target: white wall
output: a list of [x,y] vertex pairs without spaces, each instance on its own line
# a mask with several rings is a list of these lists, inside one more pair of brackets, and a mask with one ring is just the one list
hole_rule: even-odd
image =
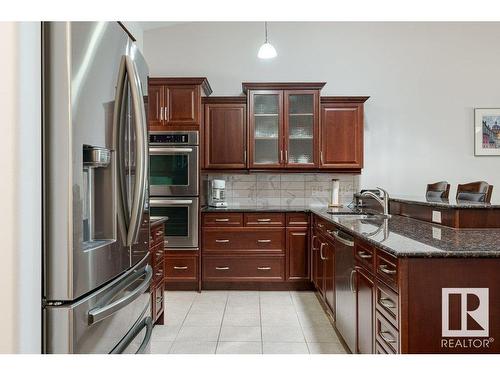
[[0,64],[0,102],[2,145],[0,149],[0,169],[2,173],[2,182],[0,186],[0,222],[2,245],[0,253],[0,263],[2,267],[0,274],[0,333],[0,353],[41,353],[41,143],[41,64],[41,45],[40,22],[22,23],[5,22],[0,24],[0,32],[3,42]]
[[127,29],[134,37],[136,39],[136,43],[139,50],[143,51],[143,28],[140,22],[124,21],[123,20],[123,24]]
[[271,61],[259,61],[256,56],[258,48],[263,41],[263,23],[186,23],[144,32],[144,50],[152,76],[207,76],[215,95],[240,95],[242,81],[327,81],[322,95],[369,95],[365,116],[365,166],[361,178],[361,187],[384,186],[393,194],[422,194],[428,182],[447,180],[453,185],[464,181],[485,180],[497,186],[492,197],[500,196],[500,157],[473,157],[473,107],[500,107],[500,49],[498,45],[500,23],[269,23],[269,39],[278,51],[278,57]]

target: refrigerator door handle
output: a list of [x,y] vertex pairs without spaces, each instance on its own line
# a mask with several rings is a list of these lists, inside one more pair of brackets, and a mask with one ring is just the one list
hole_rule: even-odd
[[134,189],[130,222],[127,235],[127,240],[126,244],[130,246],[136,242],[141,224],[141,217],[145,206],[148,162],[147,159],[148,148],[147,141],[147,128],[145,109],[140,82],[135,64],[129,56],[123,56],[128,77],[129,77],[131,96],[133,105],[135,118],[136,143],[136,164],[135,162],[137,180]]
[[[125,306],[129,304],[149,289],[151,280],[153,275],[153,271],[151,266],[147,265],[142,272],[132,274],[123,280],[123,284],[126,286],[130,285],[133,281],[145,275],[145,278],[135,290],[121,298],[109,304],[91,309],[88,313],[88,324],[91,325],[108,317]],[[118,288],[116,289],[120,290],[123,288]]]
[[146,333],[143,341],[139,347],[135,354],[140,354],[144,353],[145,349],[149,343],[152,334],[153,326],[152,318],[148,316],[142,320],[140,324],[134,329],[130,331],[116,347],[112,350],[110,354],[122,354],[125,350],[140,332],[146,327]]

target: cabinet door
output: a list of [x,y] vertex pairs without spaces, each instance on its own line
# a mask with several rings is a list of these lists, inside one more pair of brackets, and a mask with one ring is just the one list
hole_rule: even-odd
[[317,165],[315,154],[316,152],[315,142],[318,138],[318,113],[319,93],[315,90],[303,90],[299,91],[285,91],[284,96],[284,132],[285,150],[284,163],[289,167],[311,168]]
[[148,124],[150,128],[153,127],[162,126],[164,111],[163,113],[164,93],[164,87],[160,85],[149,85],[148,90]]
[[335,268],[334,259],[334,245],[332,241],[327,241],[325,246],[323,250],[324,264],[324,286],[325,300],[328,305],[332,311],[335,311],[335,299],[334,276],[334,266]]
[[250,168],[278,168],[283,166],[283,141],[282,116],[283,110],[282,106],[283,100],[283,92],[271,90],[250,91],[249,105],[250,147]]
[[321,105],[320,140],[320,168],[363,168],[363,105],[358,103],[326,103]]
[[308,232],[308,228],[304,227],[305,228],[287,228],[287,235],[286,245],[287,251],[287,280],[307,280],[309,277],[309,263],[308,240],[309,239]]
[[165,86],[165,107],[164,112],[165,124],[166,126],[173,125],[199,126],[200,122],[200,107],[201,103],[200,92],[200,87],[196,85],[174,85],[170,86]]
[[324,280],[325,282],[324,273],[324,252],[327,245],[325,240],[320,236],[318,239],[318,248],[315,267],[316,267],[317,277],[317,288],[321,295],[325,298],[325,287]]
[[205,168],[228,168],[233,169],[246,168],[246,104],[205,104]]
[[364,354],[374,354],[374,288],[373,277],[359,267],[356,267],[356,287],[357,329],[357,336],[356,343],[357,353]]

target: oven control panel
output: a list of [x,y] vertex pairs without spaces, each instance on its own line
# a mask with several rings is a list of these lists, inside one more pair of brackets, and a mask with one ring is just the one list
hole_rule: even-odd
[[179,132],[159,131],[151,131],[149,137],[149,141],[150,145],[162,145],[166,144],[175,145],[198,145],[198,132],[194,131]]

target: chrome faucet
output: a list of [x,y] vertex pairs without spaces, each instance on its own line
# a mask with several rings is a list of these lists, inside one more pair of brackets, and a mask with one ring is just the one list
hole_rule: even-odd
[[377,201],[383,208],[383,215],[388,218],[392,217],[389,213],[389,195],[387,191],[379,187],[377,187],[383,194],[382,198],[380,197],[376,194],[370,191],[366,191],[362,193],[361,192],[361,196],[367,196],[371,197]]

